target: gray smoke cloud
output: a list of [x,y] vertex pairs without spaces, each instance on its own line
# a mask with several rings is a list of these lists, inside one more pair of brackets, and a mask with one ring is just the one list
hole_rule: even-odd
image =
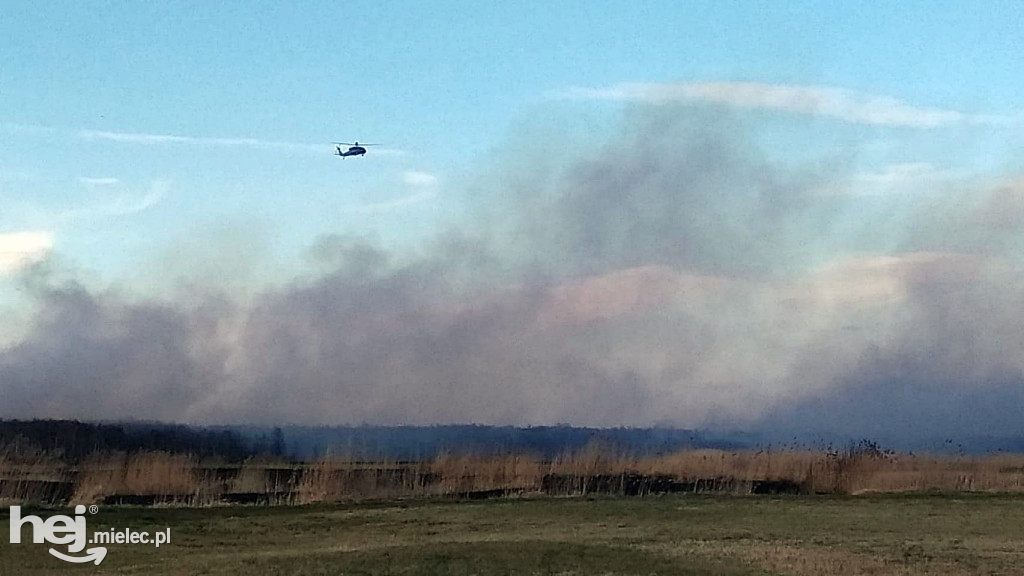
[[0,353],[0,417],[140,418],[201,423],[444,423],[716,426],[773,429],[809,433],[936,435],[1024,433],[1018,414],[1024,395],[1024,299],[1021,295],[1024,187],[1021,180],[974,182],[952,177],[926,181],[927,194],[860,194],[854,164],[841,154],[799,166],[773,164],[758,148],[751,127],[720,111],[674,104],[631,108],[605,147],[553,165],[516,162],[486,168],[469,191],[479,200],[466,216],[417,253],[399,253],[342,233],[317,239],[309,253],[326,271],[241,298],[211,289],[180,298],[140,300],[31,272],[28,279],[39,308],[24,339]]

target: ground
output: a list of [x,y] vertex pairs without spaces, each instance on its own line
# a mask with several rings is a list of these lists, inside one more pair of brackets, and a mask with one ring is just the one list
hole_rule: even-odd
[[[0,539],[0,574],[201,574],[502,575],[649,575],[785,575],[1024,574],[1024,497],[1016,495],[911,495],[809,496],[703,496],[685,495],[639,498],[525,498],[478,501],[427,500],[275,507],[151,508],[106,508],[87,518],[89,532],[111,528],[156,531],[171,527],[172,543],[163,547],[112,544],[102,565],[70,565],[49,555],[44,544],[10,544],[7,537]],[[24,510],[22,514],[71,514],[70,510]],[[0,531],[8,531],[8,511],[0,511]]]

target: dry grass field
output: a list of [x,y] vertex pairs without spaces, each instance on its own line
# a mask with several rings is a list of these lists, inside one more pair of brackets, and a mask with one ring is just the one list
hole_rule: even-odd
[[531,494],[567,495],[643,495],[678,492],[740,494],[858,494],[867,492],[1024,493],[1024,455],[999,454],[978,457],[895,454],[866,443],[843,451],[749,451],[691,450],[657,456],[624,455],[595,446],[548,461],[516,454],[484,456],[448,454],[417,462],[376,461],[366,462],[336,457],[306,464],[256,458],[237,464],[199,460],[188,455],[153,452],[95,454],[74,466],[50,454],[17,452],[0,447],[0,504],[165,504],[202,506],[228,503],[301,504],[383,498],[448,496],[485,497]]
[[[787,575],[802,576],[917,575],[1018,575],[1024,573],[1024,495],[944,494],[745,496],[676,494],[649,497],[524,497],[470,501],[446,498],[425,498],[288,506],[148,507],[104,507],[88,519],[90,531],[110,529],[172,530],[172,542],[166,546],[112,545],[101,566],[67,564],[48,555],[45,545],[0,543],[0,575],[95,574],[465,575]],[[7,510],[0,511],[0,525],[8,525]]]

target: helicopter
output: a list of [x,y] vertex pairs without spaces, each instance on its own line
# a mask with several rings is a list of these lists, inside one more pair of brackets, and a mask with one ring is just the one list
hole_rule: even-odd
[[[334,142],[336,149],[335,155],[337,155],[343,158],[350,156],[363,156],[367,153],[365,146],[373,146],[378,144],[361,144],[357,141],[353,143]],[[345,151],[342,150],[341,146],[348,146],[349,148]]]

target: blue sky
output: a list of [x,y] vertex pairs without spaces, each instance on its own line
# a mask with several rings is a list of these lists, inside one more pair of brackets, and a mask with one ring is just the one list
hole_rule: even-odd
[[[739,382],[774,378],[761,397],[745,388],[739,395],[766,406],[782,397],[813,395],[817,381],[843,385],[852,373],[885,379],[855,361],[918,326],[921,292],[983,269],[987,299],[1004,298],[1003,318],[1015,318],[1018,303],[1000,289],[1019,280],[1024,136],[1024,13],[1017,2],[540,2],[320,3],[163,1],[150,3],[56,2],[5,5],[0,28],[0,346],[27,338],[6,361],[8,380],[30,391],[35,373],[78,374],[82,369],[50,356],[69,336],[47,332],[71,308],[57,306],[60,279],[80,284],[110,322],[127,322],[111,339],[142,329],[131,319],[164,301],[183,325],[194,326],[195,284],[222,291],[237,308],[211,315],[228,326],[189,338],[229,338],[227,359],[187,358],[224,384],[177,411],[141,410],[147,417],[190,421],[295,420],[295,412],[229,411],[225,399],[264,398],[272,370],[256,360],[287,352],[260,344],[295,336],[295,350],[363,342],[347,332],[321,334],[315,320],[346,290],[361,291],[348,273],[366,264],[377,300],[352,305],[368,340],[395,309],[422,311],[423,330],[390,334],[382,349],[413,333],[453,338],[411,345],[449,359],[437,377],[468,386],[481,376],[466,343],[519,336],[539,346],[512,363],[498,347],[492,365],[566,381],[565,399],[584,381],[608,381],[611,399],[631,398],[631,385],[647,391],[649,403],[616,420],[617,408],[594,404],[589,411],[541,394],[538,404],[479,417],[485,422],[682,423],[765,416],[752,406],[724,409]],[[436,421],[474,421],[471,409],[417,388],[399,349],[383,374],[365,367],[365,381],[408,391],[322,421],[414,422],[404,402],[437,403]],[[604,350],[601,338],[626,337],[654,301],[680,320],[659,340],[644,332],[620,358]],[[663,344],[700,333],[738,344],[683,361]],[[610,322],[567,349],[543,344],[563,323]],[[711,382],[721,386],[677,417],[662,411],[680,391]],[[314,399],[331,396],[321,372],[328,360],[296,367]],[[846,369],[805,380],[790,371],[814,369],[817,355],[844,357]],[[481,313],[464,327],[492,326],[486,337],[449,334],[445,317]],[[23,281],[40,262],[50,264],[52,294],[43,297]],[[333,157],[333,140],[379,143],[364,158]],[[312,323],[301,328],[267,320],[282,309]],[[702,306],[672,296],[682,289],[707,295]],[[423,284],[427,304],[405,290],[412,277]],[[936,351],[914,342],[892,350]],[[519,327],[512,319],[533,315],[537,323]],[[547,295],[531,309],[526,295]],[[693,317],[707,324],[686,333]]]
[[[25,3],[7,7],[0,26],[4,49],[0,54],[0,190],[6,208],[0,216],[4,233],[39,229],[53,234],[54,247],[76,263],[104,274],[123,274],[132,261],[222,219],[261,222],[287,254],[324,231],[353,230],[409,240],[461,209],[458,182],[530,118],[559,118],[533,136],[558,140],[558,130],[594,129],[579,136],[609,137],[598,130],[620,104],[556,97],[573,88],[607,89],[623,83],[740,82],[836,88],[900,101],[908,106],[994,116],[1016,116],[1024,88],[1020,9],[1011,2],[987,2],[984,10],[959,2],[850,3],[826,9],[817,3],[613,2],[508,3],[496,6],[467,2],[433,2],[428,5],[345,3],[185,3],[171,1],[130,6],[85,2]],[[1007,160],[1007,146],[1020,145],[1019,132],[969,131],[971,158],[930,143],[936,131],[861,125],[834,119],[802,124],[785,118],[782,130],[765,132],[765,147],[784,150],[782,157],[809,153],[801,143],[808,134],[825,132],[916,145],[878,161],[956,163],[968,167]],[[328,157],[332,139],[382,142],[382,152],[354,162]]]

